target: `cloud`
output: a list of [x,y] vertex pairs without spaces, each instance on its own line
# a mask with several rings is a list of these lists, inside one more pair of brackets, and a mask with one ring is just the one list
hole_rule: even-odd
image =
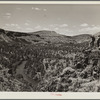
[[39,25],[34,28],[36,29],[40,29],[42,27]]
[[11,24],[11,26],[15,26],[15,24]]
[[55,26],[52,24],[53,25],[48,25],[51,27]]
[[28,24],[30,23],[25,23],[26,26],[30,25]]
[[15,27],[16,28],[20,26],[17,24],[13,24],[15,23],[9,24],[8,23],[4,25],[6,26],[4,27]]
[[35,7],[32,7],[32,11],[34,8]]
[[47,11],[47,9],[43,9],[43,11]]
[[94,27],[96,25],[90,25]]
[[41,9],[37,7],[32,7],[32,10],[35,10],[40,11]]
[[56,27],[55,29],[54,27],[54,30],[58,30],[60,29]]
[[11,16],[11,13],[7,13],[4,15]]
[[10,24],[5,24],[5,26],[10,26]]
[[9,30],[16,31],[20,31],[21,29],[21,28],[18,24],[14,23],[6,23],[3,28]]
[[47,11],[47,9],[46,8],[42,9],[37,7],[33,7],[30,9],[40,11]]
[[79,26],[85,27],[89,25],[86,23],[84,23]]
[[60,24],[62,25],[56,24],[50,24],[52,25],[48,25],[53,28],[54,27],[63,28],[68,27],[68,24]]
[[52,24],[48,26],[52,27],[59,27],[59,25],[57,24]]
[[88,31],[92,31],[100,29],[100,27],[95,27],[97,26],[93,27],[89,27],[80,29],[79,32]]
[[15,24],[15,26],[20,26],[17,24]]
[[67,27],[69,25],[65,24],[61,24],[63,25],[60,25],[60,27]]
[[9,19],[11,17],[11,13],[6,13],[2,16],[6,19]]
[[93,27],[94,26],[91,27],[83,28],[78,31],[81,33],[91,33],[92,34],[100,31],[100,26],[95,26]]
[[10,16],[2,16],[6,19],[10,19],[12,17]]
[[43,30],[49,30],[49,28],[44,27]]
[[37,7],[33,7],[30,9],[40,11],[41,9]]
[[68,29],[66,29],[66,30],[62,28],[58,28],[58,30],[54,30],[58,33],[64,35],[69,35],[67,36],[71,35],[72,36],[74,32],[72,30]]
[[34,31],[33,30],[32,28],[26,28],[26,30],[30,31]]

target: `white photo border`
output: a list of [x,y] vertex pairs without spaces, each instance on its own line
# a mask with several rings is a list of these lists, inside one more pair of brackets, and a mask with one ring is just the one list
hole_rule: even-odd
[[[100,99],[100,93],[94,92],[96,93],[92,92],[94,93],[80,92],[75,92],[77,93],[73,92],[66,92],[68,93],[64,92],[0,92],[0,99]],[[99,5],[100,3],[100,1],[0,1],[0,4],[95,4]]]

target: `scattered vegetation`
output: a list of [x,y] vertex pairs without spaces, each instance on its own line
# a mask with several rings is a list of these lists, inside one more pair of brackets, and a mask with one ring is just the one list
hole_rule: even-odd
[[[4,41],[0,41],[0,91],[27,91],[46,92],[99,92],[100,90],[100,62],[99,64],[100,51],[95,48],[92,50],[88,48],[89,43],[88,42],[78,43],[49,43],[43,44],[45,43],[39,43],[33,44],[20,41],[21,42],[13,42],[7,43]],[[38,34],[37,37],[41,37]]]

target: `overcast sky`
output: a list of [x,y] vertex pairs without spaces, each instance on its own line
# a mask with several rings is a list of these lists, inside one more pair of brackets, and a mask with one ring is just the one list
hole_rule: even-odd
[[100,5],[80,5],[61,4],[53,4],[55,5],[50,4],[46,5],[48,4],[28,4],[24,5],[20,4],[21,5],[15,4],[11,4],[13,5],[7,4],[1,4],[0,7],[0,28],[4,28],[5,29],[19,31],[28,32],[32,32],[42,30],[50,30],[55,31],[58,33],[68,35],[85,34],[91,34],[96,33],[100,31]]

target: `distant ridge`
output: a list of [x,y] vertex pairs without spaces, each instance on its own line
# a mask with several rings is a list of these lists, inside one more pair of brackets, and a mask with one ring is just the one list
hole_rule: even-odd
[[[6,41],[4,42],[19,41],[25,41],[29,43],[81,43],[90,41],[91,37],[91,35],[89,34],[84,34],[72,36],[68,36],[59,34],[54,31],[50,31],[44,30],[33,32],[20,32],[10,31],[2,29],[0,29],[0,39]],[[97,36],[99,33],[100,35],[100,32],[94,35]]]

